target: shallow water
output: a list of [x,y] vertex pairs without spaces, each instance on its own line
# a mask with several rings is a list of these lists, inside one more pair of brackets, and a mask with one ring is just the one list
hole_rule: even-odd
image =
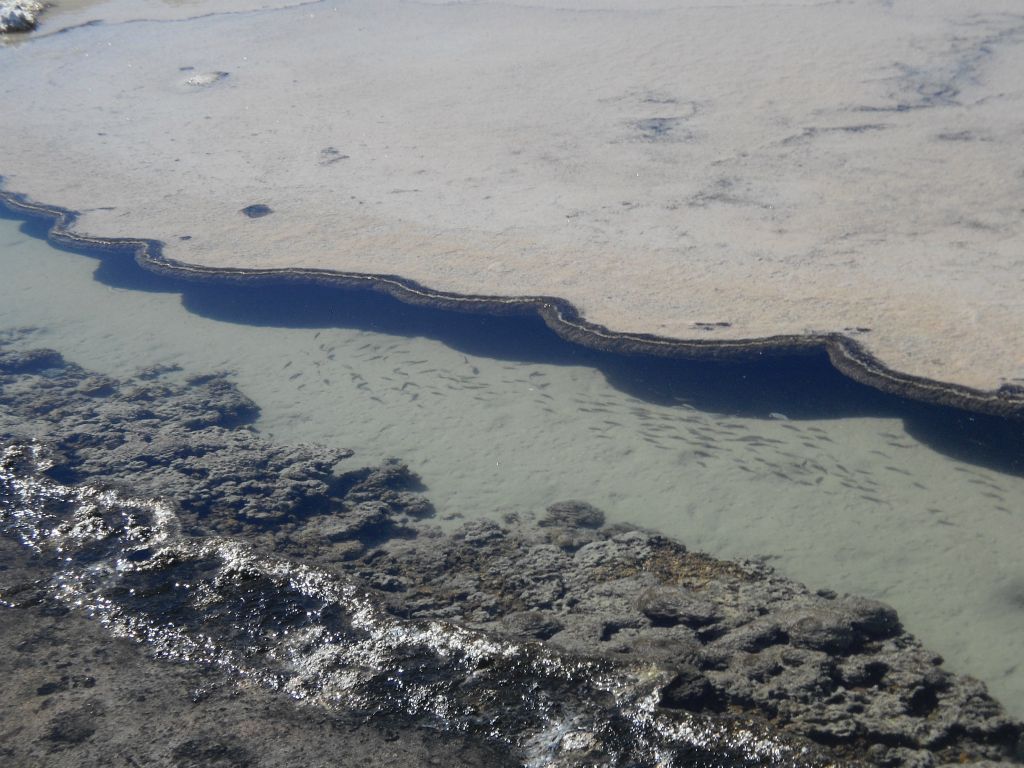
[[0,327],[37,326],[30,343],[50,346],[89,368],[120,376],[150,365],[174,363],[194,372],[226,369],[263,410],[256,427],[281,442],[319,442],[354,449],[360,464],[398,455],[421,475],[441,516],[492,517],[516,510],[542,508],[556,499],[582,498],[606,510],[608,517],[658,529],[720,557],[769,557],[779,570],[809,584],[883,599],[897,607],[907,627],[945,657],[950,668],[980,677],[1015,713],[1024,714],[1024,609],[1024,568],[1019,559],[1024,486],[1015,431],[989,448],[972,443],[1007,425],[906,404],[850,383],[819,358],[730,365],[693,365],[601,355],[561,344],[538,323],[453,315],[407,308],[371,294],[281,286],[271,289],[191,287],[146,275],[122,258],[104,262],[54,249],[9,219],[0,219]]

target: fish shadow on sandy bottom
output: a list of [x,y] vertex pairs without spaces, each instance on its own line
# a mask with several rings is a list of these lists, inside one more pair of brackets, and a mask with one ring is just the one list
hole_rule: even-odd
[[[308,281],[272,278],[244,284],[208,280],[200,281],[154,273],[138,265],[129,254],[51,244],[98,260],[93,278],[105,285],[128,290],[180,294],[182,305],[191,313],[217,321],[261,327],[296,328],[343,328],[398,336],[430,338],[462,353],[525,364],[585,366],[599,370],[611,386],[634,398],[658,405],[682,405],[704,411],[755,419],[821,420],[851,418],[901,419],[907,433],[934,450],[959,461],[1013,475],[1024,476],[1024,421],[979,414],[902,398],[853,381],[836,370],[823,350],[803,354],[767,353],[741,360],[698,360],[615,353],[590,349],[561,339],[537,315],[495,316],[409,305],[376,290],[323,285]],[[20,225],[25,234],[46,239],[49,221],[31,218]]]

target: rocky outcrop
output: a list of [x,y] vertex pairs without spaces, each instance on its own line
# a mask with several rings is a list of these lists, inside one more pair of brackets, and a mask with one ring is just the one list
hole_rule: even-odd
[[[537,514],[529,510],[499,520],[477,519],[447,533],[432,523],[433,510],[413,473],[396,460],[374,468],[347,468],[348,452],[309,446],[283,447],[266,442],[250,425],[259,410],[222,375],[187,377],[172,369],[150,370],[124,381],[94,375],[52,353],[0,342],[0,438],[7,442],[43,441],[51,464],[46,474],[62,483],[104,485],[170,502],[189,541],[237,539],[254,549],[332,573],[366,589],[383,612],[397,622],[436,622],[528,650],[532,673],[503,656],[503,674],[536,674],[537,659],[560,659],[567,669],[649,669],[661,718],[704,718],[703,722],[754,722],[829,759],[918,768],[966,762],[1021,760],[1023,725],[1007,717],[980,682],[944,671],[941,659],[904,631],[893,608],[864,598],[813,590],[782,577],[762,562],[718,560],[653,532],[606,523],[601,511],[582,501],[557,502]],[[556,684],[574,702],[580,681],[570,675]],[[494,673],[485,665],[467,679]]]
[[391,542],[372,566],[393,576],[391,608],[411,617],[443,616],[488,631],[541,642],[577,654],[629,661],[648,660],[672,671],[675,677],[661,692],[662,707],[761,716],[785,731],[799,734],[849,759],[866,759],[877,764],[927,766],[969,759],[1014,759],[1023,727],[1005,716],[978,681],[944,671],[941,660],[904,631],[893,608],[869,599],[814,591],[779,576],[762,563],[719,561],[651,532],[614,527],[597,530],[592,541],[578,548],[565,545],[564,532],[518,522],[508,525],[475,521],[428,550],[414,540]]

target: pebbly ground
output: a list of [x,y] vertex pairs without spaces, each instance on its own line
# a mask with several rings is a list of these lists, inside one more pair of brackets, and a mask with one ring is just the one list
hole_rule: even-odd
[[[56,463],[47,473],[62,484],[93,483],[172,501],[186,536],[240,538],[259,551],[327,570],[363,585],[390,615],[406,621],[440,620],[502,640],[540,644],[554,654],[618,665],[653,664],[659,673],[658,710],[732,722],[741,717],[808,746],[823,761],[859,761],[886,766],[925,766],[996,761],[1020,762],[1024,748],[1024,725],[1008,718],[979,681],[945,672],[941,661],[902,629],[894,609],[875,601],[811,589],[781,577],[763,563],[719,561],[656,533],[606,524],[602,512],[581,501],[558,502],[541,512],[526,510],[499,523],[474,521],[449,534],[430,522],[434,512],[413,472],[396,460],[368,469],[351,466],[350,453],[309,446],[275,447],[249,426],[259,409],[221,374],[191,378],[171,369],[146,370],[128,381],[96,376],[49,351],[26,349],[20,334],[10,334],[0,345],[0,436],[3,442],[42,440]],[[327,764],[431,764],[496,764],[486,737],[467,740],[429,730],[347,721],[343,714],[307,710],[252,686],[234,685],[207,669],[151,662],[142,646],[111,638],[100,625],[43,598],[31,599],[33,559],[4,538],[2,598],[11,608],[0,611],[4,674],[14,682],[3,689],[0,753],[10,765],[101,764],[113,754],[126,765],[287,765],[305,751],[333,756]]]

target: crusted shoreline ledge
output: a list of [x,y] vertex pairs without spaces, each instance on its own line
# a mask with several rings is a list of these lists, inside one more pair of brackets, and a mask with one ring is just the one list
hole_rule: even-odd
[[[833,366],[846,377],[884,392],[914,400],[982,414],[1024,420],[1024,389],[1006,385],[990,392],[951,383],[937,381],[896,371],[868,352],[858,341],[840,333],[772,336],[733,340],[677,339],[648,334],[617,332],[586,320],[571,302],[557,297],[465,295],[434,290],[397,275],[346,272],[322,269],[257,269],[211,268],[164,258],[162,241],[138,238],[102,238],[72,231],[79,213],[61,207],[38,202],[18,193],[0,189],[0,203],[15,215],[52,220],[47,236],[61,245],[113,252],[130,252],[140,266],[152,272],[199,281],[242,284],[263,279],[285,280],[330,286],[370,288],[408,304],[466,313],[498,315],[537,315],[562,339],[596,350],[626,354],[643,354],[669,358],[731,360],[755,358],[765,354],[799,354],[825,350]],[[0,174],[0,187],[6,181]]]

